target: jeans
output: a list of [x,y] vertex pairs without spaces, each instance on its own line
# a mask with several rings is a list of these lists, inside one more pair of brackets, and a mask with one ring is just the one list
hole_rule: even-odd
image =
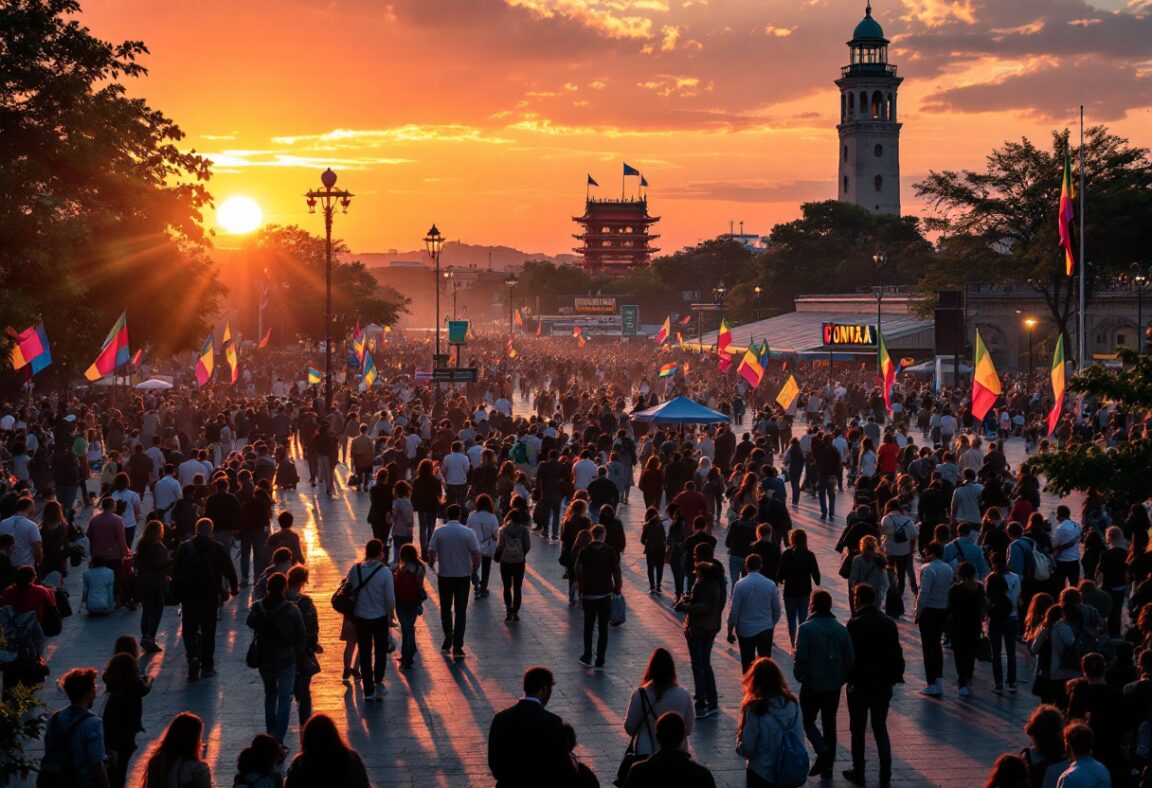
[[427,561],[428,545],[436,525],[437,516],[435,512],[417,512],[419,529],[420,547],[421,558]]
[[[80,486],[72,485],[62,485],[56,489],[56,496],[57,500],[61,505],[65,514],[68,523],[72,523],[74,515],[73,508],[78,492]],[[131,542],[127,543],[131,548]]]
[[286,659],[278,659],[276,664],[267,668],[261,667],[259,672],[264,685],[265,732],[273,736],[277,741],[282,743],[286,735],[290,719],[291,708],[296,682],[296,663],[290,652]]
[[790,595],[785,594],[783,598],[787,622],[790,644],[795,647],[796,634],[799,626],[807,620],[810,598],[809,596]]
[[387,660],[388,630],[388,621],[387,617],[372,619],[353,618],[359,655],[362,686],[365,694],[374,693],[374,684],[383,682]]
[[[815,690],[802,684],[799,698],[805,733],[814,750],[818,756],[826,753],[834,759],[837,738],[836,733],[836,718],[840,700],[840,689],[828,690]],[[816,721],[817,715],[820,715],[821,727],[817,728]],[[829,768],[832,760],[828,764]]]
[[826,516],[831,518],[835,518],[836,480],[832,477],[828,477],[819,479],[817,484],[818,494],[821,512],[822,517]]
[[420,610],[420,605],[398,605],[396,609],[396,615],[401,631],[401,639],[400,654],[402,662],[411,662],[416,652],[415,626]]
[[954,629],[951,632],[951,644],[959,687],[967,687],[971,682],[974,674],[977,646],[980,635],[979,630],[966,630],[958,631]]
[[943,651],[941,639],[945,630],[948,614],[946,609],[938,608],[925,608],[920,615],[918,625],[922,640],[923,656],[926,683],[930,685],[941,679],[943,674]]
[[141,641],[146,642],[154,642],[157,631],[162,618],[164,607],[164,590],[159,590],[146,593],[138,593],[142,607],[141,618]]
[[751,636],[737,636],[741,660],[742,672],[746,673],[757,656],[764,657],[771,657],[773,645],[773,629],[768,629]]
[[550,495],[542,497],[541,501],[536,505],[544,506],[548,516],[548,522],[544,529],[549,536],[554,539],[559,537],[562,504],[563,502],[563,496]]
[[241,579],[246,582],[250,576],[249,571],[251,567],[251,577],[257,577],[262,572],[266,563],[265,549],[267,542],[266,532],[262,531],[241,531],[240,536],[240,571]]
[[410,544],[414,541],[412,536],[397,536],[393,535],[393,563],[395,564],[399,563],[399,553],[402,546],[406,544]]
[[801,475],[804,469],[800,468],[799,470],[791,471],[790,470],[789,479],[792,495],[792,502],[793,506],[799,505],[798,504],[801,488]]
[[906,581],[911,587],[913,594],[919,594],[917,578],[914,571],[914,564],[912,554],[900,556],[889,556],[895,570],[897,585],[897,592],[902,598],[906,587]]
[[741,556],[729,555],[728,559],[731,584],[734,586],[737,581],[743,577],[744,573],[744,567],[745,557]]
[[312,703],[311,686],[312,676],[309,676],[302,672],[298,672],[296,677],[293,693],[297,703],[299,724],[302,728],[304,724],[312,715]]
[[664,568],[664,559],[662,555],[647,554],[646,556],[647,572],[650,587],[659,589],[662,583]]
[[718,697],[715,678],[711,663],[711,651],[715,638],[715,634],[707,634],[695,633],[689,630],[685,632],[689,652],[695,690],[694,698],[698,706],[714,707],[718,705]]
[[480,569],[472,573],[471,580],[476,591],[481,592],[487,592],[491,573],[492,558],[488,556],[482,556]]
[[439,576],[438,581],[438,590],[440,601],[441,623],[446,642],[450,640],[453,651],[462,651],[466,625],[469,594],[469,577],[447,577]]
[[463,507],[466,499],[468,484],[445,484],[445,499],[448,506],[455,504]]
[[592,599],[582,597],[582,604],[584,616],[583,636],[584,648],[582,656],[586,659],[590,658],[592,654],[592,636],[594,627],[598,627],[598,633],[595,656],[595,661],[598,666],[604,664],[608,640],[608,631],[611,609],[611,595]]
[[1056,580],[1057,588],[1063,589],[1066,579],[1069,586],[1075,586],[1079,584],[1081,568],[1079,559],[1072,561],[1060,561],[1056,562],[1054,575]]
[[861,687],[848,686],[846,696],[850,725],[852,762],[854,767],[862,770],[865,763],[865,731],[870,717],[879,762],[882,770],[890,768],[892,759],[890,739],[886,724],[892,693],[891,688],[879,686]]
[[1002,621],[989,619],[988,632],[992,654],[992,666],[994,682],[997,687],[1002,687],[1004,683],[1003,668],[1001,661],[1001,647],[1003,646],[1007,663],[1007,681],[1014,685],[1017,679],[1016,641],[1019,625],[1018,618],[1009,618]]
[[503,598],[506,608],[514,613],[518,613],[522,600],[522,588],[526,567],[525,561],[518,563],[500,563],[500,571],[503,588]]
[[186,602],[182,604],[181,621],[182,637],[189,665],[194,660],[198,661],[201,669],[206,671],[214,668],[215,639],[219,606],[216,602]]

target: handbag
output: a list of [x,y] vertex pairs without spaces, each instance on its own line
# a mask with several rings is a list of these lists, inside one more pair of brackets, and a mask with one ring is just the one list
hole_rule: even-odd
[[61,587],[56,589],[56,607],[61,618],[65,618],[73,615],[73,608],[70,601],[70,596],[65,588]]
[[303,677],[310,678],[321,672],[321,667],[318,658],[314,652],[308,651],[304,662],[300,667],[299,672]]
[[850,578],[851,574],[851,567],[854,555],[850,550],[844,556],[839,566],[838,573],[840,577],[846,580]]
[[[612,783],[620,788],[626,784],[630,770],[637,761],[644,760],[647,756],[640,756],[636,753],[639,732],[639,728],[631,738],[617,771],[616,779]],[[652,742],[653,740],[650,718],[652,711],[648,705],[646,693],[642,687],[639,691],[644,724],[648,732],[649,738]]]
[[623,594],[612,594],[610,604],[610,615],[609,622],[612,627],[620,626],[625,623],[626,617],[626,606]]
[[992,662],[992,649],[990,640],[987,635],[982,632],[977,642],[975,654],[977,660],[981,662]]
[[905,605],[902,597],[899,593],[895,583],[891,583],[886,593],[885,606],[885,613],[892,618],[899,618],[905,613]]
[[362,565],[357,565],[357,576],[360,582],[355,585],[349,583],[346,577],[331,598],[331,605],[335,611],[345,616],[350,616],[354,614],[359,593],[372,578],[378,572],[385,566],[382,562],[369,575],[366,580],[362,574]]

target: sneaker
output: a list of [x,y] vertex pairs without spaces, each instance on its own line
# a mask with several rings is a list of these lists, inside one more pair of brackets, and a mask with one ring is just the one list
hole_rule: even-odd
[[703,719],[718,715],[719,711],[718,706],[705,706],[701,708],[698,708],[695,715],[696,719]]
[[1017,686],[1015,682],[1009,682],[1007,685],[1006,691],[1011,694],[1017,693]]
[[600,672],[605,669],[605,664],[604,660],[598,660],[594,665],[593,670]]
[[442,653],[448,654],[451,651],[452,639],[450,635],[443,640],[441,648]]
[[452,658],[455,660],[461,660],[465,658],[466,654],[462,648],[457,648],[452,650]]
[[158,645],[153,641],[142,641],[140,645],[142,649],[145,653],[159,653],[163,651],[162,647]]
[[583,655],[578,658],[577,662],[581,665],[586,668],[593,668],[594,666],[591,656],[585,656]]
[[364,694],[364,700],[369,702],[376,700],[374,692],[366,691]]
[[969,688],[965,686],[959,688],[958,693],[960,697],[967,697],[971,694]]
[[931,697],[937,697],[943,695],[943,688],[938,684],[932,684],[923,688],[920,692],[920,694]]
[[378,682],[375,686],[375,693],[377,700],[383,700],[383,696],[388,694],[388,689],[382,682]]
[[657,593],[656,587],[654,586],[650,586],[649,593],[653,595]]
[[201,674],[201,678],[211,678],[217,676],[217,671],[213,668],[209,668],[202,671]]
[[1004,690],[1003,686],[999,685],[995,685],[993,688],[993,692],[998,695],[1004,695]]

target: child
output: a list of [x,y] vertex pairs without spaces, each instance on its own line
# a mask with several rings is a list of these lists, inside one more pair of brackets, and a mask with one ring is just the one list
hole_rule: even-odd
[[274,553],[278,548],[283,547],[290,549],[295,563],[304,564],[305,560],[302,550],[300,536],[293,530],[294,518],[291,512],[283,511],[276,517],[280,530],[270,535],[267,541],[267,549]]
[[105,560],[102,556],[92,556],[90,568],[83,573],[83,594],[81,605],[87,609],[89,615],[108,615],[116,610],[115,579],[113,570],[107,567]]

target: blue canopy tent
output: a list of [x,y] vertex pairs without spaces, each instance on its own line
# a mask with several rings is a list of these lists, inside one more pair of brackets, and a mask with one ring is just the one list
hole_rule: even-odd
[[665,424],[699,424],[730,423],[729,416],[710,409],[686,397],[680,396],[649,409],[632,413],[631,418],[635,421],[644,423]]

